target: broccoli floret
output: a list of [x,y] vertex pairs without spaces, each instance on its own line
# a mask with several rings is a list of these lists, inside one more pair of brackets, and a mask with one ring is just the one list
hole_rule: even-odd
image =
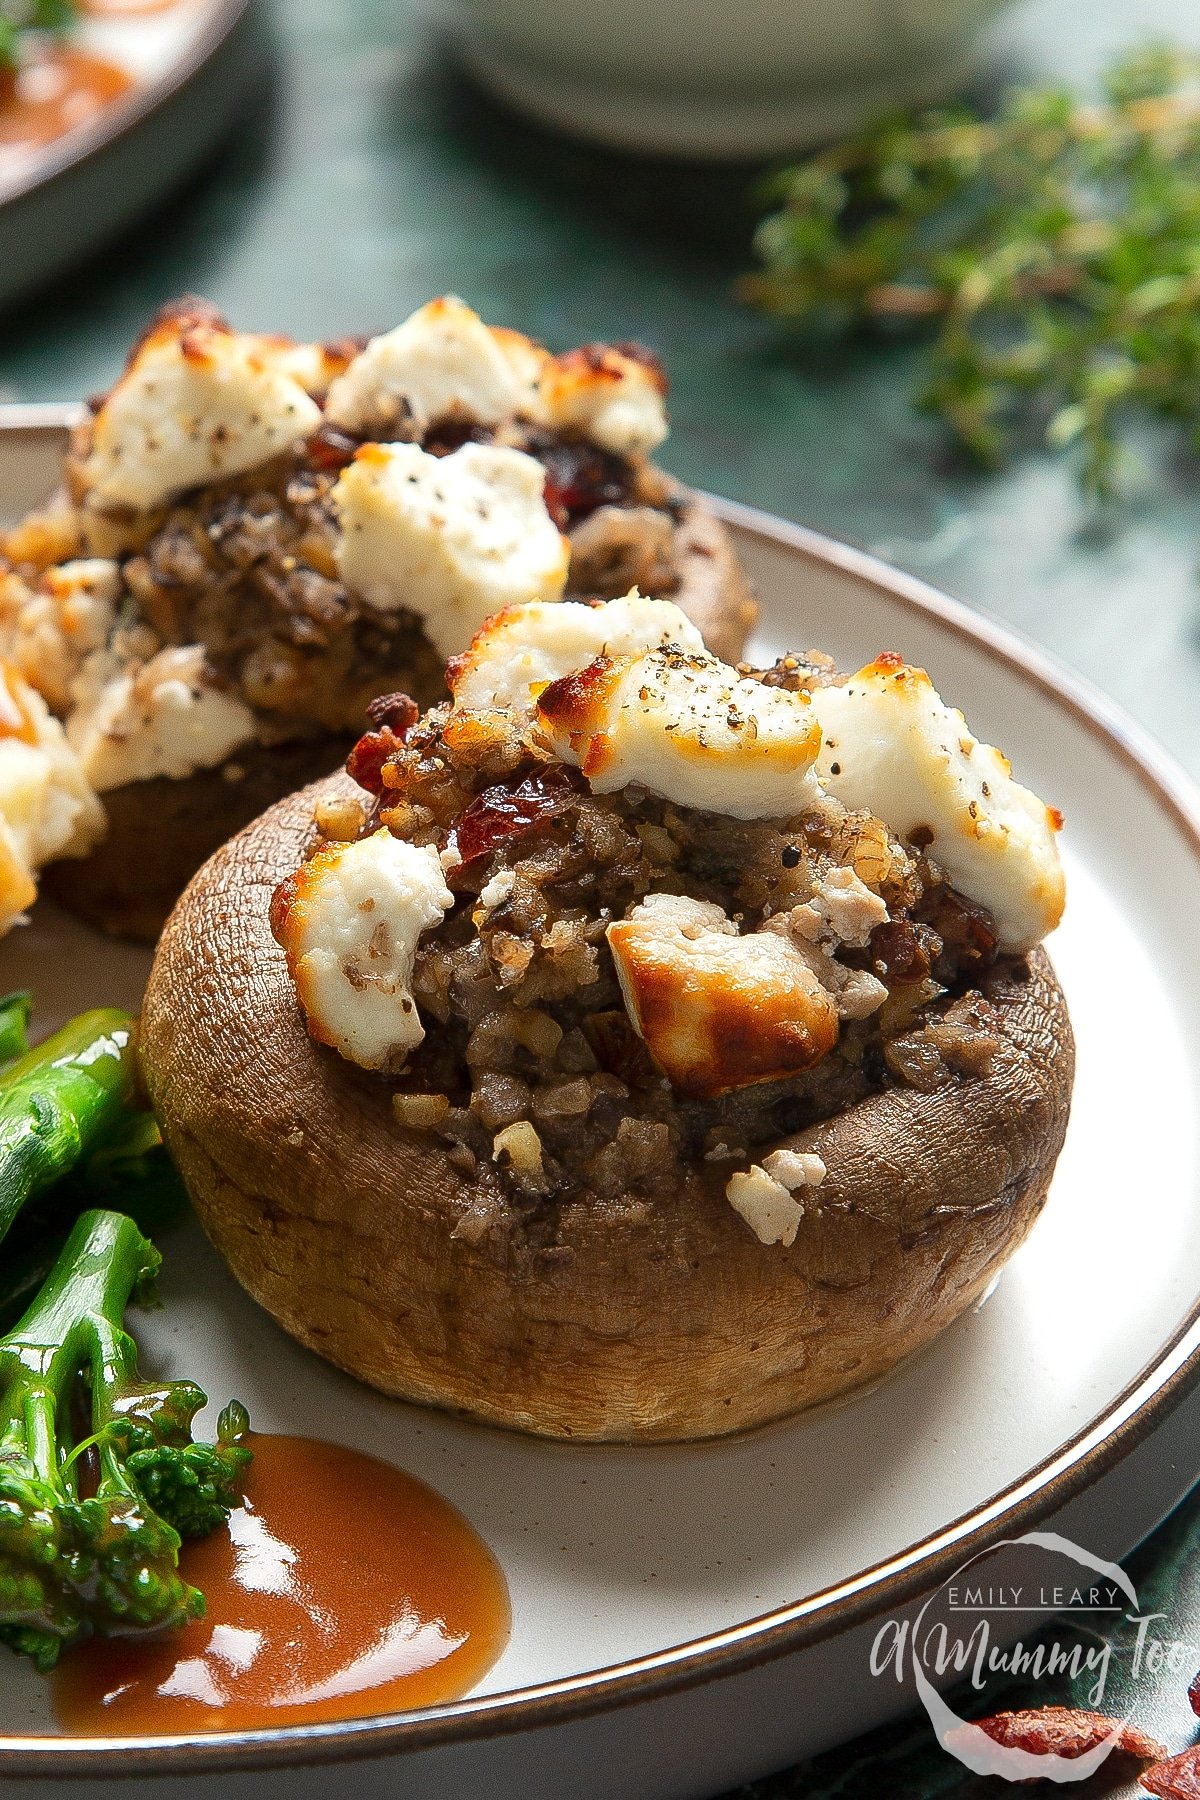
[[252,1454],[238,1440],[248,1429],[246,1410],[234,1402],[219,1415],[217,1444],[194,1443],[191,1433],[192,1417],[205,1403],[205,1395],[194,1384],[181,1382],[169,1390],[149,1390],[113,1424],[115,1433],[125,1426],[127,1447],[126,1464],[145,1500],[184,1538],[202,1538],[221,1526],[240,1498],[244,1473]]
[[[204,1597],[180,1576],[177,1565],[182,1536],[203,1536],[222,1525],[238,1499],[250,1452],[236,1440],[249,1428],[245,1411],[234,1403],[222,1414],[217,1444],[195,1444],[191,1424],[206,1397],[191,1381],[150,1386],[138,1380],[135,1344],[121,1324],[130,1298],[148,1299],[160,1258],[129,1217],[94,1210],[80,1217],[40,1293],[22,1320],[0,1343],[0,1641],[50,1670],[64,1645],[84,1635],[168,1629],[203,1615]],[[69,1431],[81,1385],[91,1395],[89,1435],[74,1442]]]
[[82,1626],[82,1607],[66,1581],[70,1557],[57,1487],[42,1479],[33,1461],[19,1445],[16,1428],[11,1434],[13,1443],[0,1449],[0,1641],[33,1658],[41,1669],[53,1668],[62,1644],[79,1634]]

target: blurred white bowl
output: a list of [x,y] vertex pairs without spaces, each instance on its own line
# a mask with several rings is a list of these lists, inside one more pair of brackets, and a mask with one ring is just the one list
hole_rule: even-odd
[[883,107],[934,99],[970,68],[978,26],[1009,0],[427,0],[436,17],[450,26],[470,71],[505,100],[564,131],[627,149],[708,158],[769,155],[846,132]]

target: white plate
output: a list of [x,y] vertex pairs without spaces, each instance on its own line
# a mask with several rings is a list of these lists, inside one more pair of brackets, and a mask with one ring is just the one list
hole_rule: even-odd
[[[720,1444],[642,1449],[548,1445],[378,1398],[295,1346],[242,1295],[194,1226],[168,1240],[163,1312],[137,1321],[154,1372],[195,1375],[217,1400],[237,1392],[261,1429],[305,1432],[365,1447],[433,1483],[474,1521],[506,1569],[515,1608],[511,1645],[473,1699],[391,1725],[333,1726],[172,1749],[91,1744],[84,1753],[53,1739],[43,1684],[23,1666],[4,1664],[0,1710],[0,1773],[27,1773],[62,1756],[62,1771],[194,1773],[220,1765],[222,1795],[240,1790],[234,1768],[394,1752],[378,1776],[389,1794],[525,1793],[702,1793],[784,1762],[899,1703],[875,1691],[850,1711],[825,1688],[829,1636],[894,1605],[964,1550],[1061,1506],[1095,1480],[1192,1386],[1197,1370],[1200,1207],[1196,1206],[1200,1053],[1200,856],[1192,798],[1124,720],[1009,635],[865,557],[731,507],[727,510],[764,606],[758,653],[817,644],[851,664],[891,647],[926,665],[979,731],[1015,753],[1017,774],[1066,811],[1070,910],[1051,948],[1070,1001],[1079,1045],[1073,1120],[1045,1214],[987,1302],[877,1388],[832,1408]],[[34,985],[44,1026],[93,1001],[136,1003],[146,956],[104,942],[48,907],[0,946],[0,986]],[[1124,1553],[1190,1482],[1186,1467],[1154,1486],[1139,1478],[1097,1552]],[[0,432],[0,491],[17,508],[43,480],[56,440],[13,452]],[[334,1767],[325,1775],[247,1777],[246,1793],[366,1791],[367,1774]],[[598,1759],[600,1741],[618,1744],[629,1780]],[[617,1703],[658,1695],[659,1705],[613,1714]],[[790,1667],[804,1686],[779,1689]]]
[[120,18],[82,18],[71,41],[125,70],[135,81],[130,91],[86,123],[19,161],[0,157],[0,304],[6,304],[90,252],[174,185],[217,144],[263,74],[267,51],[265,28],[254,0],[175,0],[163,10]]

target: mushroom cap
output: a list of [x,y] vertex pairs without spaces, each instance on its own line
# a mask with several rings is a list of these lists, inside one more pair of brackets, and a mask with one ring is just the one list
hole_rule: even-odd
[[140,1053],[148,1092],[203,1223],[240,1282],[292,1335],[327,1359],[384,1392],[547,1436],[588,1440],[679,1440],[721,1435],[793,1412],[875,1378],[944,1328],[977,1298],[1031,1227],[1044,1201],[1067,1122],[1075,1054],[1065,1002],[1046,954],[998,966],[983,984],[1000,1044],[986,1073],[924,1093],[891,1087],[773,1147],[818,1152],[828,1174],[804,1195],[804,1214],[793,1244],[760,1244],[725,1199],[720,1175],[698,1203],[562,1204],[554,1244],[531,1242],[517,1208],[499,1213],[484,1234],[455,1232],[475,1197],[437,1137],[396,1124],[387,1085],[309,1038],[267,916],[273,889],[302,859],[317,799],[350,790],[340,775],[288,797],[252,823],[202,867],[174,911],[160,943],[143,1010]]

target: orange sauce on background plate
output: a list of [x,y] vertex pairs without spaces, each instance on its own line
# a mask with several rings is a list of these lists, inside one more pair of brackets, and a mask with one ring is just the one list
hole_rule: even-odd
[[81,1736],[171,1734],[262,1728],[375,1715],[460,1698],[493,1666],[508,1640],[511,1613],[503,1575],[483,1540],[447,1501],[414,1478],[357,1451],[301,1438],[254,1435],[244,1505],[231,1515],[229,1530],[183,1548],[180,1569],[207,1597],[206,1617],[151,1643],[97,1638],[65,1654],[52,1680],[55,1711],[62,1730]]
[[124,69],[67,43],[53,42],[11,76],[0,77],[0,169],[13,160],[31,154],[86,123],[130,90],[134,80]]
[[172,8],[178,0],[80,0],[79,11],[93,17],[119,19],[163,12]]

